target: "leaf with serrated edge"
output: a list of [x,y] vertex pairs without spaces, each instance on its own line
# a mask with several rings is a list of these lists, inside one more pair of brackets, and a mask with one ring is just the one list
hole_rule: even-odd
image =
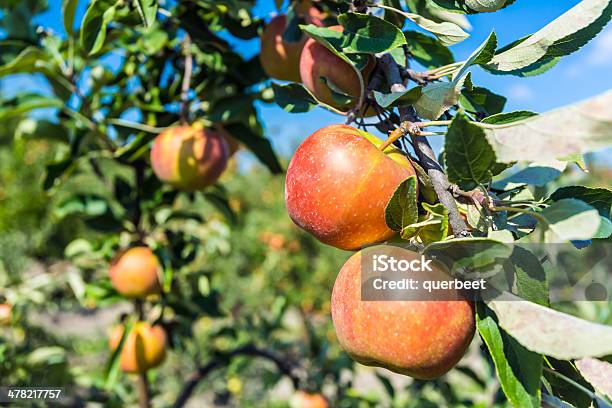
[[612,90],[583,101],[563,107],[526,119],[507,124],[479,124],[485,131],[486,136],[495,151],[498,161],[506,163],[523,160],[528,161],[548,161],[562,158],[575,154],[581,154],[604,148],[612,145],[612,110],[608,107],[612,106]]
[[495,153],[486,138],[482,129],[469,122],[465,114],[459,113],[453,120],[448,129],[445,141],[445,151],[454,153],[451,155],[447,155],[445,163],[447,170],[449,181],[459,184],[462,188],[471,189],[490,180],[493,175],[491,171],[492,166],[496,163]]
[[592,358],[584,358],[574,362],[582,375],[595,389],[611,398],[612,398],[612,365],[608,362]]
[[[604,13],[609,12],[610,0],[583,0],[571,9],[553,21],[537,32],[515,46],[494,56],[492,60],[487,64],[487,68],[500,71],[512,71],[524,68],[538,61],[547,55],[548,50],[557,42],[587,27],[598,20]],[[592,37],[602,28],[598,27]],[[582,45],[587,42],[583,40]]]
[[[534,303],[520,300],[520,298],[508,293],[504,293],[497,300],[492,300],[487,303],[495,312],[499,320],[499,325],[527,349],[562,360],[568,360],[589,357],[598,357],[612,354],[612,327],[583,320]],[[524,318],[529,315],[529,319]]]
[[338,21],[344,28],[344,33],[347,39],[344,43],[343,51],[349,53],[379,53],[388,52],[407,43],[403,34],[399,28],[393,24],[382,19],[371,15],[356,13],[346,13],[338,16]]

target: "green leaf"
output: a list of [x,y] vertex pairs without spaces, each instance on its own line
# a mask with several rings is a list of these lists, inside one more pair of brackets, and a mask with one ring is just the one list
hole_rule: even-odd
[[62,3],[63,20],[64,24],[64,28],[68,36],[72,36],[74,31],[73,29],[76,10],[79,0],[63,0]]
[[353,53],[345,54],[343,50],[349,40],[350,36],[347,34],[323,27],[319,27],[314,25],[301,25],[300,27],[306,34],[314,39],[344,61],[351,65],[359,75],[361,75],[361,71],[367,64],[369,60],[369,56],[364,54],[357,54]]
[[418,86],[406,90],[402,92],[394,92],[387,94],[382,93],[378,91],[374,90],[373,93],[376,101],[381,107],[386,108],[390,106],[405,106],[414,104],[420,97],[422,91],[422,87]]
[[417,222],[418,218],[417,189],[417,181],[416,176],[411,176],[400,184],[394,193],[386,207],[385,214],[386,223],[389,228],[395,231],[401,231],[404,227]]
[[431,69],[441,66],[453,63],[454,61],[453,55],[449,49],[434,38],[416,31],[405,31],[404,34],[405,35],[410,53],[415,60],[426,68]]
[[485,88],[479,87],[474,87],[471,89],[463,89],[459,98],[459,102],[465,110],[477,113],[484,116],[488,116],[500,113],[503,109],[507,99],[500,95],[494,93]]
[[420,97],[414,105],[415,110],[419,116],[428,119],[433,120],[437,119],[452,106],[458,103],[458,97],[462,84],[458,85],[451,82],[436,82],[423,87]]
[[318,106],[318,102],[303,85],[294,83],[283,85],[279,85],[275,83],[272,83],[272,87],[274,92],[274,98],[276,103],[285,110],[292,113],[300,113],[307,112]]
[[607,24],[612,14],[612,4],[610,0],[583,0],[571,9],[532,35],[512,47],[496,54],[486,66],[489,70],[509,73],[526,68],[544,59],[568,55],[587,43],[592,38]]
[[504,333],[498,326],[495,316],[483,303],[477,303],[477,328],[492,357],[500,384],[505,395],[513,407],[540,407],[540,378],[542,371],[542,356],[529,351]]
[[275,174],[282,173],[283,170],[269,140],[255,133],[245,125],[239,124],[228,124],[224,126],[228,133],[244,144],[248,149],[252,151],[255,155],[263,164],[267,166],[270,171]]
[[470,35],[465,32],[457,25],[453,23],[445,21],[440,23],[435,22],[418,14],[412,13],[408,13],[395,9],[396,12],[404,16],[423,29],[435,35],[442,44],[447,46],[456,44],[466,39]]
[[224,215],[230,224],[236,225],[238,221],[238,217],[229,204],[227,193],[221,186],[216,185],[211,188],[207,189],[203,196]]
[[483,127],[488,140],[496,154],[498,161],[506,163],[523,160],[530,161],[545,161],[560,160],[571,155],[585,153],[607,147],[612,145],[612,110],[608,108],[612,103],[612,91],[608,91],[590,99],[557,109],[529,118],[511,123],[499,124],[478,124]]
[[62,101],[52,96],[47,96],[36,94],[27,93],[25,94],[19,94],[13,99],[9,101],[2,101],[4,106],[0,107],[0,121],[23,115],[23,114],[39,108],[60,108],[64,105]]
[[459,13],[472,14],[484,12],[493,12],[504,8],[515,2],[515,0],[431,0],[436,6],[446,10],[452,11],[454,13]]
[[[532,351],[562,360],[568,360],[589,357],[599,357],[612,354],[612,327],[606,325],[594,323],[530,302],[522,301],[514,295],[504,294],[500,299],[489,301],[488,305],[495,311],[501,327],[525,347]],[[525,316],[530,316],[527,323]]]
[[481,123],[498,124],[506,124],[526,119],[537,115],[538,114],[530,111],[511,111],[513,112],[500,113],[489,116],[483,119]]
[[480,184],[487,183],[493,176],[492,167],[496,162],[496,156],[491,146],[487,140],[482,129],[473,124],[471,124],[463,113],[459,113],[455,117],[449,127],[446,135],[444,148],[446,152],[453,152],[453,154],[446,155],[446,165],[449,181],[457,184],[466,190],[470,190]]
[[[387,21],[391,23],[400,28],[404,26],[405,22],[405,18],[399,14],[389,10],[385,9],[384,11],[383,18]],[[401,0],[383,0],[383,4],[390,7],[397,9],[401,9],[402,7]]]
[[156,16],[158,7],[157,0],[134,0],[134,2],[145,27],[149,27],[153,25],[156,20]]
[[122,336],[116,349],[112,351],[110,356],[106,363],[104,373],[104,388],[107,390],[112,390],[116,383],[120,373],[120,356],[124,346],[127,338],[133,327],[133,324],[129,323],[124,324],[124,328]]
[[419,222],[407,226],[402,229],[401,234],[402,238],[408,239],[414,236],[418,236],[424,244],[428,244],[442,240],[447,237],[449,229],[448,212],[442,203],[431,205],[423,201],[422,206],[426,213],[426,215],[419,218]]
[[401,30],[393,24],[388,22],[381,18],[366,14],[352,13],[346,13],[338,16],[338,21],[344,28],[344,34],[347,40],[343,42],[343,51],[349,53],[367,53],[372,54],[388,52],[405,44],[406,40]]
[[459,78],[466,74],[468,68],[474,65],[480,65],[487,64],[494,57],[495,49],[497,45],[497,38],[495,33],[493,30],[484,42],[468,57],[457,71],[453,74],[452,78],[454,82],[457,82]]
[[42,72],[46,69],[40,64],[49,61],[49,56],[40,48],[32,46],[25,49],[15,58],[10,62],[4,65],[0,66],[0,77],[16,74]]
[[512,254],[509,259],[505,262],[504,268],[512,273],[514,277],[517,290],[517,294],[520,298],[546,306],[549,304],[549,288],[546,274],[538,257],[528,250],[519,246],[514,246]]
[[451,82],[441,82],[435,83],[425,86],[422,92],[421,97],[414,106],[419,116],[432,120],[436,120],[452,106],[458,103],[458,98],[463,84],[466,79],[467,69],[473,65],[488,61],[492,57],[496,44],[496,36],[493,31],[487,38],[470,56],[458,69],[453,75]]
[[81,46],[87,54],[92,55],[98,53],[102,48],[106,39],[108,26],[115,16],[116,8],[116,4],[109,7],[105,0],[94,0],[89,6],[85,14],[81,25],[80,38]]
[[612,191],[604,188],[591,188],[583,186],[568,186],[557,189],[549,198],[550,200],[557,201],[568,198],[572,198],[580,200],[588,204],[598,210],[599,214],[602,216],[610,218],[610,213],[612,205]]
[[555,202],[551,205],[543,210],[540,214],[545,220],[546,224],[541,226],[545,232],[545,242],[561,242],[573,240],[587,240],[593,238],[598,231],[601,223],[599,214],[596,209],[582,201],[571,198],[566,198]]

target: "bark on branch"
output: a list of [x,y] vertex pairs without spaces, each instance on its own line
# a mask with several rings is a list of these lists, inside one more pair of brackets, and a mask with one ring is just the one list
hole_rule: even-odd
[[[429,176],[439,200],[449,212],[449,222],[454,235],[460,237],[468,236],[469,232],[466,224],[461,217],[451,190],[452,186],[442,169],[426,137],[418,135],[418,131],[412,130],[410,125],[400,127],[405,134],[410,134],[414,149],[420,164]],[[402,92],[406,90],[399,66],[389,54],[385,54],[380,58],[379,63],[385,74],[390,85],[392,92]],[[413,107],[405,107],[399,109],[400,118],[402,122],[414,123],[418,122],[418,118]]]

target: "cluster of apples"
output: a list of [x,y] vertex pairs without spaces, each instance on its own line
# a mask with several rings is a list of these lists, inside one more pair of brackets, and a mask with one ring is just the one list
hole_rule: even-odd
[[[415,175],[414,167],[402,152],[392,146],[380,149],[382,141],[371,134],[346,125],[332,125],[316,131],[298,147],[288,167],[285,186],[286,207],[291,218],[296,224],[324,243],[345,250],[354,250],[392,238],[396,233],[388,228],[385,219],[386,206],[399,185],[409,177]],[[361,251],[352,255],[340,270],[333,288],[331,306],[333,322],[340,345],[357,361],[366,365],[385,367],[395,372],[426,380],[439,377],[455,366],[465,353],[473,337],[475,329],[473,303],[465,301],[361,301]]]
[[[351,109],[359,98],[361,90],[359,78],[356,71],[346,62],[319,43],[303,34],[295,41],[287,41],[284,36],[287,26],[287,16],[282,14],[275,17],[266,25],[261,38],[260,62],[267,75],[276,79],[294,82],[300,82],[320,101],[341,111],[347,111]],[[294,13],[306,23],[323,27],[327,16],[309,1],[298,1],[294,6]],[[373,59],[360,71],[365,81],[373,69]],[[343,27],[338,24],[327,28],[337,31],[342,31]]]
[[[150,155],[152,170],[160,180],[183,191],[196,191],[214,184],[225,170],[229,158],[238,148],[237,141],[221,127],[214,129],[206,129],[196,122],[195,124],[172,127],[159,134],[153,144]],[[125,251],[116,258],[110,267],[109,272],[112,285],[122,296],[131,299],[143,299],[161,292],[160,276],[161,264],[151,249],[145,246],[136,246]],[[130,373],[141,373],[162,363],[165,357],[167,345],[167,334],[161,325],[152,326],[144,321],[138,321],[133,325],[124,342],[120,357],[120,366],[123,371]],[[110,335],[109,346],[113,351],[118,347],[125,331],[124,325],[118,325]]]

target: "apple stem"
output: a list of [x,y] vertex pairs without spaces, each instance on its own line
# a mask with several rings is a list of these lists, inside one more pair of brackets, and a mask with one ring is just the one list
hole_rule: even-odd
[[[420,164],[427,173],[431,180],[435,191],[439,200],[445,207],[448,211],[449,217],[449,223],[455,236],[460,237],[469,236],[469,231],[465,222],[461,217],[455,200],[451,191],[451,184],[448,179],[438,161],[435,154],[426,137],[422,137],[420,129],[422,123],[418,121],[418,117],[413,107],[407,107],[399,108],[401,123],[399,133],[404,132],[404,135],[408,133],[411,135],[412,144]],[[379,60],[381,66],[386,76],[394,91],[405,91],[406,87],[402,78],[400,69],[398,65],[390,54],[384,54]],[[446,121],[441,121],[428,124],[431,126],[438,125],[447,125]],[[413,127],[405,126],[404,122],[412,123]],[[414,131],[414,124],[419,129],[418,131]],[[393,133],[389,138],[398,135]]]

